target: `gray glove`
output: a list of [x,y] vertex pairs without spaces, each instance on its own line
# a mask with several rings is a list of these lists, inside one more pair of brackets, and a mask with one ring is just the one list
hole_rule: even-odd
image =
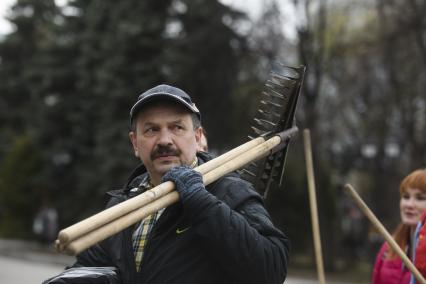
[[187,166],[177,166],[179,167],[174,167],[167,172],[162,178],[162,182],[171,181],[175,183],[175,187],[179,194],[182,202],[185,202],[198,192],[205,190],[202,175],[198,172]]

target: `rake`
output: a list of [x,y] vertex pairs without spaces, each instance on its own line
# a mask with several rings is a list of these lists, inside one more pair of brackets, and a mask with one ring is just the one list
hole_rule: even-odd
[[[206,186],[226,174],[249,165],[241,171],[243,177],[253,184],[258,191],[266,195],[274,178],[278,176],[282,180],[286,154],[290,139],[298,130],[294,123],[294,117],[297,101],[303,81],[305,67],[294,68],[280,65],[278,69],[271,73],[271,78],[267,81],[257,118],[252,129],[257,138],[250,136],[250,141],[196,168],[203,176],[203,181]],[[135,197],[107,209],[60,231],[55,244],[58,251],[74,255],[142,220],[149,215],[178,201],[180,196],[174,189],[174,182],[165,182]]]

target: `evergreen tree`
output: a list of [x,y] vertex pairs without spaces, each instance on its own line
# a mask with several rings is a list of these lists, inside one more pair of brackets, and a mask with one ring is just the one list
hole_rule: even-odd
[[[44,155],[40,152],[44,149],[49,149],[40,139],[42,131],[45,126],[43,122],[46,115],[46,101],[54,87],[56,73],[51,72],[50,51],[55,42],[54,34],[59,14],[53,0],[36,1],[20,0],[12,7],[9,19],[15,28],[13,32],[7,35],[0,44],[0,55],[1,59],[0,70],[0,104],[1,108],[0,113],[0,164],[4,165],[2,173],[3,190],[16,191],[12,195],[7,194],[3,195],[4,201],[2,210],[7,213],[5,218],[10,218],[13,214],[17,214],[12,226],[3,226],[3,230],[8,230],[21,236],[27,235],[31,228],[28,224],[30,210],[37,198],[29,193],[35,192],[37,186],[31,181],[37,178],[39,184],[44,184],[43,171],[50,166],[45,162]],[[38,157],[36,165],[32,158],[36,153]],[[25,137],[25,143],[21,141],[21,137]],[[26,154],[18,154],[22,152]]]
[[209,144],[218,149],[227,148],[234,135],[231,121],[234,109],[232,94],[238,82],[239,68],[239,62],[243,59],[246,43],[244,37],[237,33],[233,27],[243,18],[242,14],[235,11],[217,1],[199,0],[185,0],[174,6],[172,20],[169,25],[169,38],[171,49],[167,52],[170,71],[170,80],[189,92],[203,114],[202,122],[209,134]]
[[69,1],[66,6],[56,7],[54,1],[19,0],[9,18],[17,28],[0,43],[0,72],[1,104],[0,153],[4,154],[14,142],[14,137],[21,133],[27,135],[40,158],[36,178],[58,206],[62,227],[102,209],[105,202],[100,198],[105,192],[122,186],[128,174],[139,162],[133,155],[128,139],[128,111],[140,92],[160,83],[174,84],[189,92],[203,113],[203,123],[208,131],[211,144],[217,149],[228,147],[228,143],[239,136],[241,127],[233,124],[235,116],[235,95],[245,91],[237,85],[248,81],[241,80],[240,63],[250,68],[251,60],[245,60],[248,53],[245,36],[236,32],[235,25],[245,16],[216,1],[175,0],[147,1],[126,0],[118,2],[95,0],[90,1],[78,0]]
[[32,221],[34,214],[38,208],[38,202],[45,191],[40,182],[38,175],[40,171],[39,167],[41,160],[36,148],[32,144],[28,136],[19,136],[14,139],[8,152],[1,161],[0,166],[0,237],[18,237],[22,238],[30,236],[32,225]]

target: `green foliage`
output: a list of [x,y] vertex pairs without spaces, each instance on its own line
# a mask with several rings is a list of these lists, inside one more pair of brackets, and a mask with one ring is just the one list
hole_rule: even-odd
[[32,144],[29,136],[16,136],[9,151],[0,162],[0,237],[29,237],[32,227],[32,219],[38,207],[37,201],[43,189],[40,184],[39,175],[41,168],[41,160],[39,154]]
[[[248,89],[253,95],[262,83],[257,77],[257,57],[251,55],[246,44],[246,36],[237,33],[234,28],[244,16],[217,1],[174,1],[170,0],[152,1],[69,1],[65,7],[57,7],[54,1],[20,0],[13,8],[10,18],[16,29],[0,42],[0,138],[0,154],[7,156],[18,133],[29,133],[42,165],[37,174],[37,178],[44,187],[46,194],[58,208],[61,228],[102,209],[106,201],[101,197],[109,190],[123,186],[129,173],[139,162],[133,157],[128,139],[128,114],[130,107],[141,92],[156,84],[165,83],[174,84],[188,91],[203,113],[203,123],[209,134],[212,149],[222,149],[245,138],[249,113],[244,111],[233,112],[236,106],[252,108],[258,97],[242,94]],[[235,118],[247,125],[244,129],[234,122]],[[33,185],[29,191],[37,190]]]

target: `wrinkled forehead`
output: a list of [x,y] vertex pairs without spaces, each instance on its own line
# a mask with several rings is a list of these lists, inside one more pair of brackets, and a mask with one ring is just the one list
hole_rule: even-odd
[[177,121],[178,120],[183,121],[187,121],[192,123],[191,114],[187,109],[180,104],[174,102],[169,100],[158,100],[151,102],[142,108],[141,108],[136,117],[136,123],[147,122]]

